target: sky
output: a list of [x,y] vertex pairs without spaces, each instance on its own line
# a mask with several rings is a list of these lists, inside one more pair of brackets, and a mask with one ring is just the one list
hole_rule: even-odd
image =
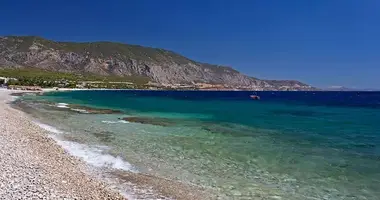
[[339,86],[358,88],[380,88],[380,1],[374,0],[231,0],[116,0],[98,1],[76,0],[0,0],[0,35],[34,35],[61,41],[111,41],[170,49],[196,61],[230,66],[248,75],[265,79],[292,79],[299,80],[318,87]]

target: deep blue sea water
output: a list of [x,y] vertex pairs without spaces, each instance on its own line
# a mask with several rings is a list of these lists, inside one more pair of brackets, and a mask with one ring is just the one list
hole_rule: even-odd
[[[75,91],[46,93],[42,96],[23,98],[27,102],[38,106],[42,101],[49,104],[67,103],[68,107],[75,104],[121,110],[122,114],[86,114],[73,112],[68,109],[46,109],[39,119],[71,133],[70,140],[90,145],[107,146],[110,154],[119,156],[132,165],[135,170],[152,175],[211,188],[222,199],[374,199],[380,199],[380,92],[229,92],[191,91]],[[120,121],[124,117],[137,117],[142,123]],[[250,94],[256,94],[262,97],[260,101],[249,99]]]

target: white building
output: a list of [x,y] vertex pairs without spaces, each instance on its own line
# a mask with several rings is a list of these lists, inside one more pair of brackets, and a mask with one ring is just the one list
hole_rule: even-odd
[[0,81],[4,81],[4,84],[8,82],[8,78],[4,77],[0,77]]
[[0,80],[4,80],[4,84],[5,84],[10,80],[18,80],[14,78],[2,77],[0,77]]

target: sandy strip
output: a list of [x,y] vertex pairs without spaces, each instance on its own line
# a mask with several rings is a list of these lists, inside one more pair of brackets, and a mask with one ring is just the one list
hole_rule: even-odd
[[10,107],[7,103],[13,98],[9,95],[14,91],[0,89],[0,199],[126,199],[118,193],[112,190],[104,183],[91,177],[85,173],[86,165],[79,160],[67,154],[61,147],[57,145],[53,139],[49,138],[47,132],[36,125],[23,113]]

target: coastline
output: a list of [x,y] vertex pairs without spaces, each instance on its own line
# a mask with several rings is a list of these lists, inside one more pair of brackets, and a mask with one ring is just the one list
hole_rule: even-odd
[[[198,199],[214,199],[210,196],[213,191],[205,188],[159,177],[132,171],[133,166],[128,166],[129,169],[120,168],[111,166],[111,168],[103,169],[103,166],[97,166],[103,164],[108,165],[112,161],[108,160],[104,164],[103,161],[89,160],[94,152],[85,145],[79,143],[63,140],[51,134],[50,128],[56,129],[40,120],[35,121],[30,114],[21,108],[15,107],[9,104],[24,93],[64,92],[75,91],[104,90],[102,89],[62,89],[58,90],[47,88],[42,91],[8,90],[0,88],[0,110],[6,109],[5,115],[13,115],[21,120],[25,121],[22,126],[23,130],[18,132],[25,132],[32,131],[39,136],[49,141],[49,145],[54,149],[58,149],[61,155],[52,154],[47,157],[65,157],[71,163],[75,163],[75,173],[80,173],[100,185],[100,189],[95,188],[95,190],[103,190],[108,193],[106,198],[96,193],[89,197],[80,197],[76,199],[169,199],[189,200]],[[100,160],[104,155],[108,159],[114,155],[103,154],[95,155]],[[125,161],[117,160],[115,164],[119,165]],[[78,145],[81,146],[78,153]],[[81,184],[86,186],[86,182]],[[27,145],[26,148],[32,148]],[[130,163],[124,162],[128,165]]]
[[32,91],[6,90],[0,89],[0,109],[2,116],[0,122],[0,142],[1,146],[0,153],[1,158],[0,163],[1,170],[0,174],[0,197],[7,199],[27,199],[31,198],[48,199],[127,199],[112,188],[108,185],[87,173],[86,172],[87,166],[80,160],[70,155],[49,136],[47,132],[32,122],[26,114],[9,106],[9,102],[13,101],[11,93],[30,92]]

